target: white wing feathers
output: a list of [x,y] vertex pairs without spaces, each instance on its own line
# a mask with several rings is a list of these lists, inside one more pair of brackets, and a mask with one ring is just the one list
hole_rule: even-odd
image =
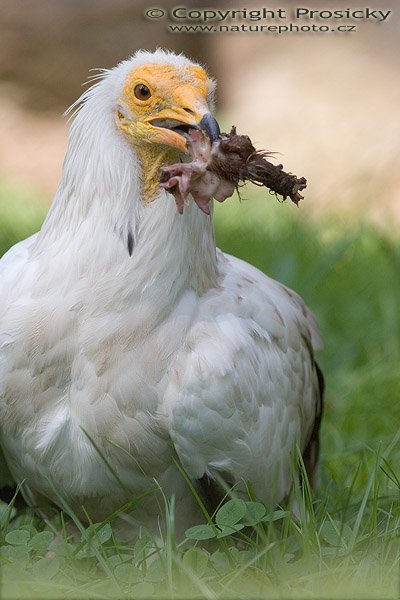
[[213,471],[220,471],[231,485],[242,480],[251,480],[258,496],[266,501],[284,497],[290,487],[290,457],[296,440],[303,450],[310,435],[318,402],[318,385],[312,355],[312,344],[319,348],[320,336],[314,318],[297,295],[237,258],[219,256],[224,263],[225,275],[219,288],[202,298],[199,318],[192,328],[174,364],[166,394],[164,410],[178,455],[192,478],[200,478],[205,474],[213,477]]
[[[291,486],[290,457],[296,440],[304,450],[312,429],[318,403],[318,384],[311,349],[320,347],[320,337],[314,318],[297,295],[243,261],[218,253],[219,285],[202,296],[187,291],[188,326],[179,329],[176,311],[172,311],[164,325],[168,339],[151,338],[142,352],[151,353],[151,343],[163,344],[174,349],[167,364],[154,362],[154,380],[160,384],[150,385],[142,400],[153,397],[146,412],[133,421],[137,394],[134,373],[125,367],[127,360],[136,360],[138,350],[114,358],[120,367],[109,387],[111,396],[98,392],[100,398],[115,398],[104,407],[111,412],[105,419],[98,420],[101,403],[90,401],[81,395],[101,390],[105,377],[87,380],[83,391],[75,397],[59,383],[55,388],[47,385],[42,374],[35,382],[29,370],[24,371],[27,381],[25,386],[21,370],[15,383],[20,393],[11,400],[15,409],[10,413],[6,405],[3,381],[13,382],[13,365],[24,364],[22,347],[13,347],[13,327],[19,328],[15,318],[4,327],[3,321],[4,309],[10,305],[10,293],[14,299],[13,315],[19,311],[24,322],[24,303],[31,300],[22,296],[34,287],[35,261],[29,259],[34,236],[12,248],[0,261],[0,348],[8,345],[7,351],[0,353],[0,403],[9,422],[4,424],[3,444],[13,456],[14,474],[23,479],[25,468],[30,472],[32,487],[47,493],[39,472],[39,462],[58,478],[72,495],[90,496],[112,490],[107,473],[100,474],[101,465],[95,461],[80,429],[96,417],[101,440],[126,435],[128,448],[132,443],[139,455],[153,452],[157,447],[157,473],[167,473],[171,462],[168,436],[189,475],[195,479],[220,472],[230,484],[251,480],[257,496],[267,502],[284,498]],[[81,356],[69,333],[59,348],[65,348],[65,356],[57,359],[58,370],[69,359],[72,351]],[[135,482],[142,476],[132,464],[124,466],[125,480]],[[47,454],[42,447],[51,432],[52,459],[46,459]],[[117,399],[121,383],[124,379],[128,385],[123,403]],[[146,414],[158,427],[148,427],[143,420]],[[54,411],[64,415],[59,427]],[[59,329],[56,325],[51,333],[50,338],[56,337]],[[24,280],[22,292],[18,293],[20,277]],[[55,340],[49,342],[49,360]],[[128,386],[133,398],[127,405]],[[174,475],[167,486],[176,486]],[[47,361],[46,354],[38,354],[40,360]],[[106,381],[111,382],[111,371]],[[76,407],[72,414],[72,401]]]

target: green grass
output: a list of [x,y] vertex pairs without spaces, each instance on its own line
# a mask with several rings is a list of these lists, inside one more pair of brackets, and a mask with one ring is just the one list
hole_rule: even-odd
[[[296,485],[288,508],[266,516],[261,508],[253,506],[253,525],[245,529],[240,526],[249,521],[250,506],[233,501],[225,515],[218,512],[207,526],[206,516],[200,529],[187,533],[192,539],[209,533],[213,539],[195,542],[195,548],[176,542],[173,529],[173,506],[166,501],[166,528],[160,541],[144,536],[132,545],[120,544],[114,539],[111,517],[109,522],[87,526],[77,522],[81,532],[81,543],[72,542],[66,531],[54,546],[54,535],[63,529],[65,514],[60,513],[47,525],[30,510],[18,511],[3,504],[0,508],[0,559],[2,567],[2,597],[67,598],[144,598],[157,597],[246,598],[396,598],[398,590],[400,505],[399,500],[400,439],[398,429],[400,413],[400,313],[400,240],[383,235],[364,223],[347,223],[334,216],[314,223],[307,218],[307,203],[298,210],[288,202],[280,206],[274,199],[258,196],[246,202],[233,199],[218,207],[215,221],[219,247],[248,261],[298,291],[318,316],[326,346],[318,359],[324,371],[327,385],[326,409],[322,430],[322,455],[320,480],[312,502],[307,491]],[[44,213],[33,197],[26,203],[26,192],[0,191],[0,253],[38,227]],[[290,510],[294,499],[300,509],[297,518]]]
[[36,194],[27,189],[18,187],[0,179],[0,256],[4,255],[8,248],[17,242],[27,237],[39,229],[46,213],[45,207]]

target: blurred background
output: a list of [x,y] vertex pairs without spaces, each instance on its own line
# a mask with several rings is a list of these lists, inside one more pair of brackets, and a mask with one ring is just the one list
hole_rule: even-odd
[[[161,45],[187,54],[207,66],[218,81],[218,116],[225,130],[235,123],[240,133],[249,134],[257,147],[277,152],[277,160],[296,175],[307,177],[309,184],[299,210],[292,203],[278,204],[273,197],[249,186],[242,190],[243,201],[235,197],[216,209],[217,242],[223,249],[242,257],[300,292],[319,318],[326,347],[320,358],[328,383],[326,418],[324,424],[324,457],[323,482],[344,478],[348,470],[360,463],[360,452],[383,445],[390,454],[393,450],[399,415],[400,378],[398,368],[400,356],[400,247],[397,233],[400,221],[399,185],[400,126],[399,21],[395,11],[385,23],[359,20],[357,33],[300,33],[281,35],[259,33],[168,33],[166,21],[145,20],[144,9],[155,5],[152,0],[1,0],[0,29],[0,252],[38,228],[55,192],[66,147],[67,124],[61,115],[80,94],[92,68],[111,67],[140,48],[152,50]],[[240,2],[219,0],[209,9],[245,8]],[[205,8],[204,2],[185,0],[184,7]],[[267,9],[292,8],[294,3],[272,3]],[[307,1],[307,8],[326,9],[323,2]],[[329,8],[346,9],[348,4],[338,0]],[[366,8],[364,3],[352,0],[351,8]],[[387,0],[383,8],[395,10],[394,0]],[[263,3],[252,0],[251,8],[263,7]],[[163,1],[165,10],[177,4]]]

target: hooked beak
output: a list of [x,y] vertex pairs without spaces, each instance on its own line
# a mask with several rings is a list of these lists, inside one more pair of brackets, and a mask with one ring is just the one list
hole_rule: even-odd
[[214,117],[209,113],[190,116],[187,114],[178,114],[169,110],[163,114],[159,114],[157,118],[152,118],[149,123],[155,132],[155,140],[180,151],[186,153],[187,149],[187,141],[189,138],[189,132],[194,129],[203,131],[209,138],[213,142],[217,140],[220,134],[220,129],[218,123]]
[[202,118],[198,125],[198,126],[209,138],[213,142],[217,140],[220,135],[220,128],[218,123],[214,117],[210,113],[206,113]]

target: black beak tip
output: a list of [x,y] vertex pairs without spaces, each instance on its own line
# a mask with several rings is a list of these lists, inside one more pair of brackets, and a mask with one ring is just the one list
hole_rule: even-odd
[[200,129],[205,132],[212,142],[216,141],[220,135],[220,129],[218,123],[214,117],[210,113],[206,113],[202,118],[199,124]]

